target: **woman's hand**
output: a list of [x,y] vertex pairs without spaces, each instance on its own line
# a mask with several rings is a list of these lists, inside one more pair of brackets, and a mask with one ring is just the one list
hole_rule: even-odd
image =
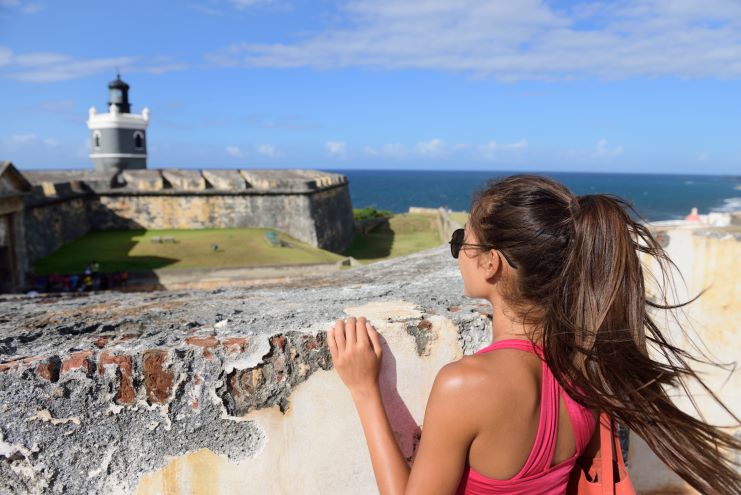
[[338,374],[351,393],[354,397],[370,393],[378,386],[378,377],[382,355],[382,348],[378,332],[373,327],[364,317],[355,318],[350,316],[346,321],[337,320],[334,326],[327,331],[327,338],[333,363]]

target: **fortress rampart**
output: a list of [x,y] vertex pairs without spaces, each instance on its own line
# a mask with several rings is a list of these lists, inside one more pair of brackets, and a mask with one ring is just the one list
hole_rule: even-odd
[[346,248],[353,239],[354,223],[346,176],[307,170],[220,170],[149,169],[145,170],[125,170],[114,175],[97,171],[23,172],[33,189],[23,197],[22,227],[17,236],[25,241],[17,247],[20,273],[29,273],[34,261],[53,252],[64,244],[91,230],[132,229],[172,229],[262,227],[281,230],[301,241],[320,248],[338,252]]
[[[365,314],[383,335],[385,352],[381,375],[384,402],[405,456],[411,457],[419,439],[427,396],[439,367],[490,343],[489,304],[465,298],[457,265],[444,245],[429,251],[280,286],[206,291],[139,293],[105,293],[36,298],[6,295],[0,305],[0,493],[223,493],[312,494],[377,493],[363,434],[348,393],[332,369],[324,332],[335,318]],[[669,251],[686,277],[690,295],[709,283],[713,284],[690,313],[710,352],[720,361],[733,361],[739,354],[739,287],[729,268],[741,250],[738,236],[723,230],[704,231],[668,228],[665,233]],[[631,439],[631,473],[641,493],[690,493],[686,486],[669,473],[637,437]],[[740,409],[738,376],[709,368],[711,386],[737,413]],[[728,423],[710,401],[701,400],[702,413],[713,422]],[[670,331],[678,344],[685,345],[676,329]]]

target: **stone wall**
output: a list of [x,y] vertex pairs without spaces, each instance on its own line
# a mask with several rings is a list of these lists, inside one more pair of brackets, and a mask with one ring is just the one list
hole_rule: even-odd
[[88,213],[89,196],[85,194],[76,194],[55,198],[33,198],[29,200],[23,212],[23,224],[26,244],[25,269],[30,272],[33,262],[53,252],[64,244],[69,242],[88,232],[93,226],[89,220]]
[[309,218],[314,221],[309,231],[314,231],[316,240],[311,243],[333,252],[340,252],[347,248],[352,241],[354,233],[354,221],[349,191],[347,187],[322,190],[308,197]]
[[[426,398],[438,368],[490,341],[490,323],[484,312],[488,306],[463,298],[455,262],[440,248],[394,263],[384,262],[302,282],[291,288],[282,286],[255,290],[219,290],[208,292],[112,293],[39,299],[11,296],[1,302],[0,338],[0,493],[344,493],[348,485],[358,494],[376,492],[364,441],[348,394],[331,368],[324,331],[337,318],[363,313],[383,334],[388,351],[382,376],[384,398],[407,456],[411,456],[417,441]],[[343,467],[336,471],[335,458],[343,459]]]
[[[441,366],[490,343],[489,304],[463,297],[457,265],[444,245],[424,252],[294,283],[252,289],[126,294],[107,293],[47,298],[5,297],[0,307],[0,493],[241,493],[310,494],[377,493],[362,431],[347,391],[331,368],[324,332],[335,319],[351,315],[366,315],[383,336],[385,352],[381,375],[384,402],[405,456],[413,457],[432,380]],[[693,317],[709,325],[701,333],[711,353],[723,360],[738,358],[738,274],[728,260],[739,259],[739,242],[733,237],[719,238],[669,231],[669,249],[674,245],[678,264],[692,284],[713,282],[719,291],[709,293]],[[632,476],[641,493],[689,493],[685,485],[672,476],[639,440],[633,437],[631,449]],[[738,412],[738,376],[723,384],[728,375],[713,368],[709,380],[720,395]],[[720,417],[709,401],[701,401],[710,420]]]

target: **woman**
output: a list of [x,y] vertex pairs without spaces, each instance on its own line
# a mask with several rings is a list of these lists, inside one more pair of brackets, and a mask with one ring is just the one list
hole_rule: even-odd
[[[450,251],[457,258],[466,296],[490,300],[492,307],[493,344],[442,368],[434,382],[425,413],[422,438],[411,470],[397,446],[382,404],[377,380],[381,359],[380,335],[364,318],[339,320],[327,334],[335,369],[351,393],[362,423],[380,493],[449,494],[458,493],[563,494],[576,458],[597,454],[600,435],[594,425],[598,412],[604,411],[642,437],[667,465],[703,494],[741,494],[740,476],[731,457],[741,446],[740,440],[681,411],[671,401],[664,387],[682,387],[689,379],[701,381],[689,366],[690,355],[669,343],[649,315],[648,308],[675,309],[647,298],[638,252],[655,257],[665,275],[672,264],[646,227],[629,217],[630,206],[616,197],[605,195],[576,196],[558,182],[540,176],[520,175],[494,181],[475,197],[465,229],[454,233]],[[665,358],[660,362],[651,358],[647,345]]]

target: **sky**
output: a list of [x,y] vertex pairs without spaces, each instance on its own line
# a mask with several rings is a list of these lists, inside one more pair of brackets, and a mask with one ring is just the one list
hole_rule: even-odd
[[118,70],[129,85],[133,113],[149,107],[148,162],[149,168],[248,168],[407,169],[679,173],[741,175],[741,0],[652,0],[581,2],[522,0],[350,0],[280,0],[88,1],[0,0],[0,160],[10,160],[20,169],[90,168],[90,131],[85,126],[90,106],[105,112],[108,85]]

